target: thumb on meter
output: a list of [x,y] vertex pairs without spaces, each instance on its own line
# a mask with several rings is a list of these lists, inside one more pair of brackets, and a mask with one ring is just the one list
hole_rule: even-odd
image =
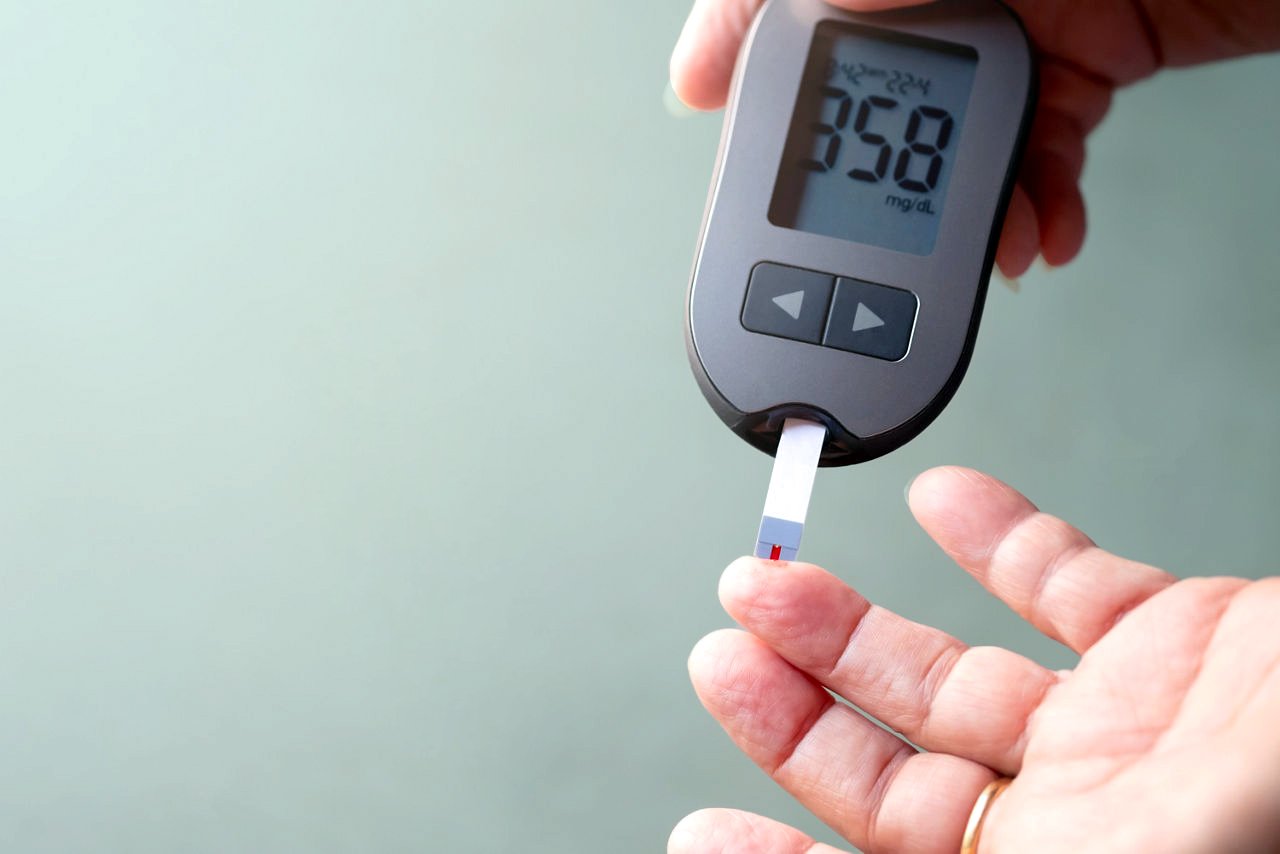
[[[735,61],[745,35],[764,0],[695,0],[691,11],[672,55],[670,66],[671,84],[678,97],[689,107],[702,110],[717,109],[724,106]],[[833,5],[860,12],[869,12],[923,4],[933,0],[829,0]]]

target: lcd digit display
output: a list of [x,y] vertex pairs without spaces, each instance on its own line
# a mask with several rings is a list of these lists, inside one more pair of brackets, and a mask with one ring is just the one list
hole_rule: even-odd
[[768,215],[773,225],[920,255],[932,253],[955,160],[978,57],[971,47],[827,20],[816,28]]

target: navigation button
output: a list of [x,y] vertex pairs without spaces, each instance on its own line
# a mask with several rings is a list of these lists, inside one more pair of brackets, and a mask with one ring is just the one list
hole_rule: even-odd
[[752,272],[741,318],[742,325],[752,331],[816,344],[821,343],[827,311],[834,285],[834,278],[830,275],[769,263],[760,263]]
[[909,347],[918,307],[918,300],[912,292],[847,278],[838,278],[835,293],[823,340],[823,345],[891,361],[897,361],[905,356]]
[[862,302],[858,302],[857,308],[852,327],[852,332],[859,332],[880,327],[885,325],[884,321]]
[[781,308],[790,316],[795,320],[799,320],[803,304],[804,290],[797,291],[773,298],[773,302]]

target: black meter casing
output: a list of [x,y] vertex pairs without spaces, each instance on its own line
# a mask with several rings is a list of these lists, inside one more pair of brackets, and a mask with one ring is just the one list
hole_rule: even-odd
[[[745,40],[734,75],[686,306],[686,343],[695,378],[719,418],[750,444],[773,455],[787,417],[821,422],[828,430],[820,464],[834,467],[869,460],[892,451],[916,436],[936,418],[957,390],[971,356],[1002,225],[1033,112],[1037,84],[1032,49],[1018,17],[998,0],[949,0],[898,10],[858,15],[835,8],[820,0],[767,0]],[[817,233],[813,228],[777,224],[783,169],[795,153],[795,128],[817,127],[820,144],[837,120],[854,131],[863,126],[864,176],[886,178],[883,217],[892,218],[915,197],[896,189],[888,153],[877,163],[869,124],[857,99],[910,79],[923,100],[929,84],[888,63],[846,62],[842,79],[833,57],[822,72],[852,94],[852,109],[831,101],[839,117],[805,116],[804,86],[813,87],[815,40],[823,29],[969,55],[972,79],[962,121],[942,132],[935,121],[933,143],[950,145],[945,201],[937,211],[924,201],[914,202],[935,219],[928,251]],[[796,335],[770,326],[783,309],[806,329]],[[922,136],[913,115],[907,138]],[[880,212],[873,212],[868,227],[877,228]],[[831,155],[819,145],[812,157]]]

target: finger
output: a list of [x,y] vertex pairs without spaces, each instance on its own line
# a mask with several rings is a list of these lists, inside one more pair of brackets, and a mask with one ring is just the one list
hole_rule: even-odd
[[857,12],[871,12],[927,4],[935,0],[828,0],[832,5],[845,8]]
[[1113,87],[1104,80],[1083,73],[1075,67],[1053,57],[1042,55],[1039,59],[1039,95],[1037,109],[1053,111],[1073,119],[1082,135],[1086,135],[1095,129],[1108,112],[1114,91]]
[[1080,187],[1073,176],[1074,168],[1055,151],[1046,150],[1028,151],[1020,181],[1036,209],[1036,221],[1039,225],[1039,245],[1045,261],[1054,266],[1061,266],[1075,257],[1084,245],[1084,196],[1080,195]]
[[1083,243],[1086,228],[1084,204],[1079,185],[1085,158],[1085,133],[1075,118],[1051,108],[1041,108],[1036,115],[1023,164],[1020,180],[1036,209],[1041,251],[1047,262],[1054,265],[1064,264],[1078,253]]
[[671,84],[678,97],[687,105],[696,109],[710,110],[722,107],[726,100],[736,59],[744,38],[763,0],[696,0],[673,52],[670,63]]
[[872,604],[834,576],[817,567],[798,563],[784,564],[745,557],[728,567],[720,582],[720,598],[730,616],[793,665],[925,749],[964,757],[1011,775],[1020,767],[1029,717],[1058,677],[1026,658],[999,648],[970,648],[944,632],[913,622]]
[[1085,160],[1085,133],[1074,117],[1054,109],[1041,107],[1036,114],[1028,140],[1028,151],[1033,154],[1052,154],[1060,160],[1067,176],[1073,181],[1078,181],[1082,173]]
[[707,809],[693,813],[681,821],[672,832],[668,841],[668,854],[840,854],[839,850],[819,843],[801,832],[781,823],[747,812],[725,809]]
[[1047,263],[1054,266],[1061,266],[1074,258],[1083,246],[1086,229],[1084,201],[1076,179],[1073,175],[1075,168],[1060,155],[1050,150],[1029,151],[1023,171],[1022,182],[1036,209],[1041,253]]
[[1112,84],[1128,84],[1151,74],[1159,67],[1158,55],[1146,37],[1142,13],[1131,3],[1094,2],[1081,3],[1076,0],[1010,0],[1010,4],[1019,15],[1039,53],[1072,66],[1081,73]]
[[[1072,259],[1082,247],[1086,231],[1086,217],[1079,182],[1084,163],[1086,135],[1102,120],[1109,108],[1113,89],[1109,85],[1051,57],[1043,57],[1041,64],[1038,106],[1020,176],[1026,204],[1034,205],[1035,218],[1013,212],[1019,200],[1012,201],[998,261],[1006,275],[1021,275],[1041,252],[1050,264],[1061,265]],[[1028,254],[1028,248],[1033,242],[1035,254]],[[1024,230],[1010,234],[1011,229]]]
[[1001,271],[1007,278],[1016,279],[1026,273],[1039,253],[1039,227],[1035,209],[1025,190],[1020,186],[1015,186],[1010,201],[997,251],[996,261]]
[[1116,557],[1096,547],[1084,534],[1061,520],[1041,512],[1015,490],[984,474],[961,468],[937,468],[924,473],[910,486],[909,500],[913,514],[934,540],[981,584],[1044,633],[1081,653],[1090,647],[1125,614],[1176,579],[1155,568]]
[[835,701],[821,686],[786,662],[760,640],[742,631],[726,630],[707,636],[694,648],[689,664],[691,677],[701,701],[745,753],[813,813],[860,849],[955,852],[971,805],[995,773],[977,763],[944,754],[921,753],[845,705]]

